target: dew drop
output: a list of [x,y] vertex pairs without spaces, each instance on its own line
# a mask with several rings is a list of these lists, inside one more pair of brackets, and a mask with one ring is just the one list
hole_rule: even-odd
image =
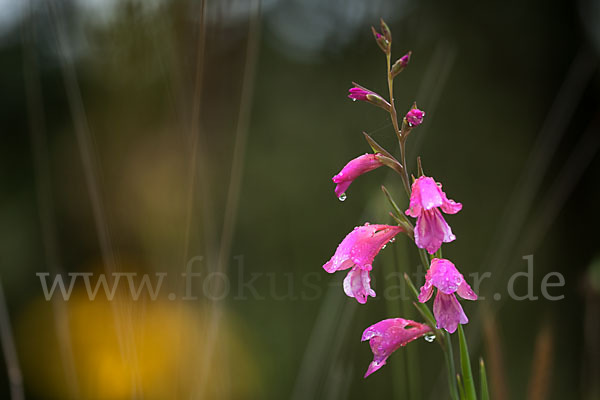
[[394,237],[390,239],[389,243],[394,243],[396,239],[395,237]]
[[345,193],[343,193],[338,197],[339,201],[341,201],[342,202],[346,200],[347,196]]
[[436,335],[432,334],[426,334],[424,337],[425,341],[428,341],[426,342],[431,343],[436,339]]
[[386,248],[387,244],[385,244],[384,246],[383,244],[382,250]]
[[352,101],[356,102],[354,101],[358,100],[356,98],[352,98]]

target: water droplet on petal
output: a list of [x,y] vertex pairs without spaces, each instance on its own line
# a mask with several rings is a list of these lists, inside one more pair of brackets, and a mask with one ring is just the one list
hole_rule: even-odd
[[387,244],[384,244],[382,248],[382,250],[386,248]]
[[338,197],[339,201],[341,201],[342,202],[346,200],[347,196],[345,193],[343,193]]
[[394,243],[396,239],[395,237],[394,237],[390,239],[389,243]]
[[358,100],[356,98],[352,98],[352,101],[356,102],[354,101]]
[[427,343],[431,343],[436,339],[436,335],[434,334],[426,334],[424,337],[425,341],[429,342]]

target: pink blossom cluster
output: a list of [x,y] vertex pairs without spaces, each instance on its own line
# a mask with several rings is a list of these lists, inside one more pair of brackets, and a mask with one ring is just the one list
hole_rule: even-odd
[[[397,225],[375,224],[366,223],[356,227],[341,241],[332,257],[322,267],[329,273],[348,270],[342,287],[347,296],[355,298],[358,303],[365,304],[369,297],[375,297],[376,293],[371,287],[371,276],[374,260],[380,251],[400,233],[413,240],[417,247],[430,255],[428,269],[418,297],[420,303],[427,303],[435,293],[433,308],[435,323],[427,324],[401,318],[386,319],[376,323],[365,330],[362,337],[363,341],[369,341],[374,357],[364,377],[378,370],[395,350],[418,338],[431,333],[437,329],[443,329],[450,333],[455,332],[459,324],[468,324],[468,319],[456,295],[467,300],[476,300],[477,296],[453,263],[441,257],[439,252],[443,243],[453,242],[456,238],[443,214],[455,214],[462,210],[462,204],[448,198],[441,185],[434,178],[424,175],[419,164],[419,176],[410,185],[404,155],[406,138],[411,130],[423,123],[425,113],[414,105],[403,118],[401,128],[396,118],[391,86],[389,100],[356,84],[349,91],[348,98],[372,103],[390,112],[402,153],[402,162],[398,161],[388,152],[369,141],[375,153],[362,155],[349,161],[333,179],[336,197],[344,201],[349,186],[360,176],[383,166],[391,167],[402,176],[410,196],[408,206],[403,215],[393,215]],[[407,66],[410,59],[410,52],[401,58],[391,67],[389,62],[391,37],[388,27],[382,22],[383,35],[373,30],[376,40],[388,58],[388,74],[390,83],[396,74]],[[406,216],[416,219],[414,225]]]

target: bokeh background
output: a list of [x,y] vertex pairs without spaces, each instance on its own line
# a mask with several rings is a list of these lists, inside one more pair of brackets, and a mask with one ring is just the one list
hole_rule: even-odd
[[[190,398],[239,399],[390,398],[439,399],[447,396],[443,357],[437,345],[420,340],[395,353],[384,368],[364,381],[362,376],[372,356],[368,344],[359,342],[363,329],[385,317],[419,318],[410,301],[397,299],[403,287],[399,272],[414,272],[419,264],[416,250],[402,237],[377,257],[372,278],[378,297],[361,306],[342,292],[343,273],[328,275],[320,268],[351,227],[366,222],[392,223],[380,185],[385,184],[403,207],[407,203],[398,178],[382,168],[354,182],[343,204],[334,196],[331,178],[350,159],[369,150],[361,130],[395,153],[396,143],[387,115],[374,107],[345,98],[352,81],[385,94],[385,60],[369,32],[382,16],[392,28],[394,55],[413,50],[411,65],[396,80],[396,105],[406,111],[415,100],[427,117],[409,140],[409,166],[414,172],[416,156],[420,154],[426,172],[442,182],[449,196],[465,205],[462,212],[448,219],[459,240],[443,248],[464,274],[490,272],[493,278],[482,281],[478,292],[487,299],[463,305],[472,322],[466,327],[474,363],[482,355],[487,362],[494,399],[600,399],[600,266],[598,247],[600,159],[598,52],[600,48],[600,3],[596,1],[547,1],[273,0],[128,0],[1,0],[0,5],[0,318],[3,360],[0,375],[1,398],[61,399]],[[158,274],[167,274],[155,299],[144,291],[134,300],[123,277],[111,301],[102,292],[90,301],[82,276],[75,280],[70,300],[45,300],[39,274],[91,273],[94,286],[99,275],[113,272],[147,274],[155,284]],[[506,292],[511,275],[527,268],[526,255],[534,255],[532,289],[537,301],[511,299]],[[566,285],[549,289],[560,301],[542,298],[540,284],[548,272],[561,272]],[[197,274],[189,288],[181,275],[189,264]],[[523,277],[516,280],[515,293],[525,294],[530,283]]]

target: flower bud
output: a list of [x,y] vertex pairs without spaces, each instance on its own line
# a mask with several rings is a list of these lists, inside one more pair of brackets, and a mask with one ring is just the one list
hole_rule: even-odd
[[393,65],[391,69],[391,73],[392,77],[394,77],[398,75],[408,64],[409,63],[412,52],[410,51],[396,61]]
[[413,108],[406,114],[405,119],[411,128],[420,125],[423,121],[424,115],[425,117],[425,112],[422,111],[417,108]]
[[377,32],[374,27],[372,27],[372,31],[375,39],[377,43],[381,49],[385,54],[389,54],[391,50],[390,41],[383,35]]
[[383,35],[386,39],[387,41],[391,43],[392,41],[392,35],[390,30],[386,23],[385,23],[383,19],[380,19],[381,30]]
[[384,109],[384,110],[389,111],[391,106],[384,98],[377,94],[356,84],[354,88],[349,89],[348,97],[354,101],[359,100],[367,102],[377,106]]

